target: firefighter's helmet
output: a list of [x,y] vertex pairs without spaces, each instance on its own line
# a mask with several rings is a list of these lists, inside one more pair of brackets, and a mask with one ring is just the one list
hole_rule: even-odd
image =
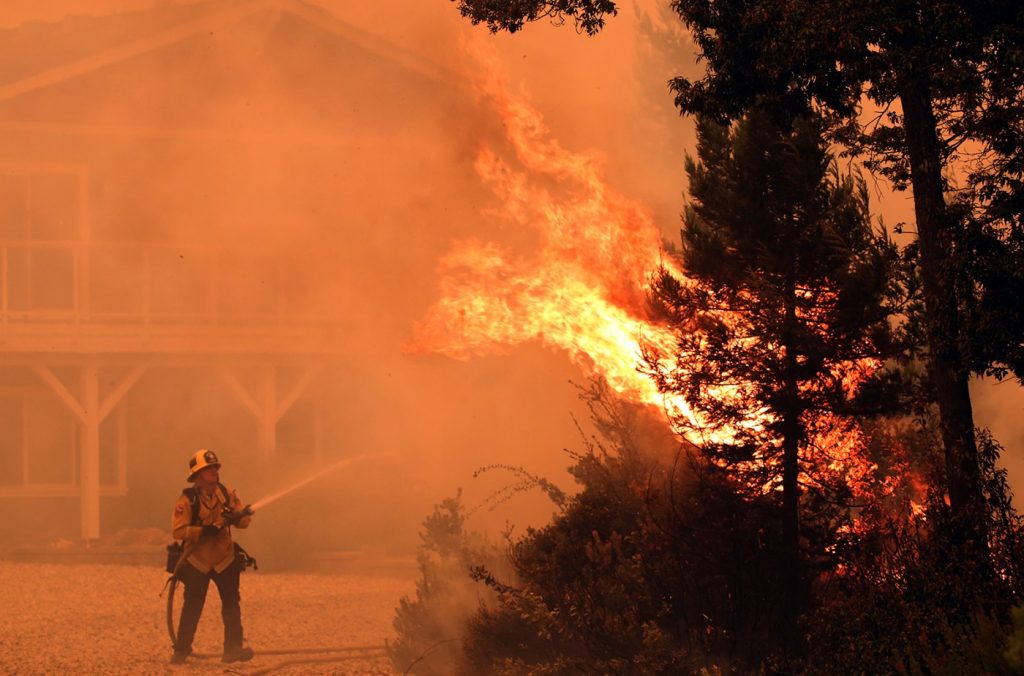
[[189,474],[187,480],[189,482],[194,482],[196,474],[200,471],[211,466],[219,469],[221,465],[215,453],[206,449],[200,449],[189,461]]

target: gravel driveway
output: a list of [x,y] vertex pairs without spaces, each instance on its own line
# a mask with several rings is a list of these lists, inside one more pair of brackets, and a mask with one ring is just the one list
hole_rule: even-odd
[[[191,659],[182,667],[167,664],[171,653],[165,618],[166,598],[159,595],[167,575],[160,568],[122,565],[71,565],[0,562],[0,674],[174,674],[205,673],[342,674],[393,674],[387,659],[364,658],[326,663],[281,665],[285,662],[318,657],[312,654],[268,654],[263,651],[318,647],[381,646],[392,637],[391,621],[400,596],[413,594],[413,580],[406,578],[348,575],[245,572],[242,579],[242,610],[247,642],[257,653],[252,662],[227,665],[220,663],[222,632],[219,598],[212,583],[194,645],[195,652],[215,655],[208,659]],[[180,610],[181,588],[175,598],[176,614]]]

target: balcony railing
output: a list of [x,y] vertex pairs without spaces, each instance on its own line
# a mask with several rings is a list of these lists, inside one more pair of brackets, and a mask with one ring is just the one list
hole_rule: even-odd
[[81,324],[273,326],[323,326],[338,323],[332,316],[327,274],[332,268],[331,253],[321,250],[274,249],[164,243],[21,240],[0,241],[0,324],[47,323]]

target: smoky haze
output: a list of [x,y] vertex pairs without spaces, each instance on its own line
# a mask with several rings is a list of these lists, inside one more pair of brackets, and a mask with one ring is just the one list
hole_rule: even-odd
[[[463,24],[449,3],[266,3],[236,2],[14,3],[3,8],[5,56],[0,112],[6,142],[4,198],[10,214],[2,234],[11,251],[11,307],[35,322],[42,310],[80,309],[78,294],[86,294],[92,322],[115,326],[99,370],[103,397],[138,363],[146,369],[100,427],[101,485],[100,532],[103,537],[130,529],[168,528],[170,506],[185,481],[187,459],[199,448],[215,449],[223,462],[222,479],[249,503],[344,457],[367,454],[368,458],[337,470],[266,507],[242,540],[274,567],[296,565],[308,551],[381,547],[403,554],[416,546],[418,526],[433,504],[461,489],[471,509],[513,479],[499,470],[473,479],[473,470],[491,464],[520,466],[570,488],[565,448],[579,448],[590,427],[574,386],[587,378],[561,354],[530,345],[508,354],[465,361],[402,352],[413,325],[437,297],[437,262],[457,239],[475,237],[527,249],[531,240],[488,215],[494,199],[472,167],[482,143],[503,151],[502,123],[469,86],[475,65],[462,45],[488,36]],[[496,40],[512,83],[524,86],[562,144],[602,155],[610,180],[639,195],[668,223],[677,211],[680,148],[654,158],[641,126],[676,122],[667,95],[654,115],[634,79],[640,47],[630,21],[590,42],[553,29],[522,40]],[[46,486],[76,484],[81,440],[71,411],[22,359],[4,361],[5,397],[3,536],[11,544],[74,540],[80,536],[79,497],[48,495]],[[494,531],[544,522],[553,508],[540,495],[525,495],[473,517],[477,528]],[[277,399],[301,391],[276,424],[276,448],[266,450],[257,421],[237,388],[257,398],[271,365]],[[46,366],[71,393],[84,388],[78,354],[65,352]],[[150,355],[144,339],[188,326],[186,346]],[[88,290],[76,290],[74,240],[88,239]],[[262,340],[283,326],[287,334],[268,352]],[[19,243],[40,240],[52,243],[53,256]]]
[[[478,39],[494,45],[513,86],[523,88],[563,146],[600,155],[614,187],[646,204],[667,238],[675,241],[684,183],[682,155],[693,148],[692,126],[673,111],[666,81],[698,68],[663,7],[644,2],[643,21],[630,6],[595,39],[553,27],[493,37],[464,23],[450,2],[192,2],[53,0],[6,3],[0,13],[3,85],[47,72],[54,78],[0,98],[8,171],[3,200],[31,216],[9,220],[2,239],[75,240],[78,210],[86,209],[90,242],[90,308],[131,326],[144,311],[198,329],[236,337],[235,351],[195,349],[148,357],[124,348],[148,367],[101,428],[101,480],[118,483],[117,446],[125,447],[124,490],[101,499],[101,533],[169,526],[171,504],[185,481],[187,459],[200,447],[215,450],[223,461],[222,480],[249,503],[346,456],[371,456],[329,474],[263,509],[242,541],[273,567],[296,566],[309,551],[379,547],[405,554],[416,546],[418,525],[433,504],[463,488],[471,508],[512,479],[497,472],[473,479],[473,470],[490,464],[518,465],[570,489],[565,448],[581,448],[580,434],[591,433],[574,385],[587,377],[563,355],[535,346],[466,361],[402,352],[412,327],[437,297],[437,263],[455,240],[471,237],[527,248],[531,240],[487,215],[494,199],[472,168],[481,144],[503,148],[501,121],[470,89],[475,64],[460,45]],[[74,482],[78,438],[71,414],[24,364],[9,358],[5,363],[3,487]],[[9,543],[38,543],[79,537],[78,497],[31,497],[14,492],[0,499],[0,534]],[[276,449],[265,451],[255,419],[228,381],[253,394],[271,363],[279,399],[301,384],[311,366],[320,369],[276,425]],[[25,268],[23,308],[67,307],[75,268],[57,259],[45,279]],[[523,495],[493,511],[477,511],[474,525],[496,533],[509,521],[519,528],[544,521],[553,509],[540,495]],[[255,344],[281,326],[305,332],[270,357]],[[102,372],[101,390],[109,393],[131,365],[114,360]],[[80,387],[73,354],[52,367],[69,389]],[[67,67],[99,54],[109,59],[77,71]]]

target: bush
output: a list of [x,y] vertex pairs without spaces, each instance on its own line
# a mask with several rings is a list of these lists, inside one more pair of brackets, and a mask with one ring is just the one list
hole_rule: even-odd
[[420,578],[416,584],[415,599],[402,597],[393,623],[398,639],[388,647],[389,656],[397,672],[432,676],[447,676],[458,671],[462,662],[461,636],[468,621],[483,601],[495,595],[486,586],[474,582],[469,575],[471,566],[486,563],[500,567],[502,558],[500,550],[486,541],[480,534],[465,530],[466,517],[460,494],[442,501],[424,521],[417,555]]
[[514,490],[533,485],[549,493],[558,509],[552,522],[509,541],[505,558],[466,532],[458,499],[443,502],[426,522],[417,600],[404,599],[394,623],[401,639],[391,650],[396,667],[424,674],[669,674],[692,673],[1006,674],[1021,673],[1024,662],[1024,610],[1011,610],[1021,597],[1022,527],[1012,508],[1003,473],[995,467],[998,448],[984,436],[988,539],[982,548],[965,548],[942,495],[926,487],[942,485],[940,461],[928,461],[927,433],[902,448],[889,438],[878,449],[889,454],[891,468],[880,470],[869,499],[844,517],[822,508],[826,518],[801,527],[809,578],[800,622],[806,649],[801,655],[785,654],[780,629],[783,604],[778,493],[753,494],[720,469],[680,446],[666,447],[640,417],[611,406],[594,414],[605,441],[589,440],[570,468],[580,490],[570,497],[520,469]]
[[[943,496],[933,491],[923,514],[903,516],[870,511],[861,515],[862,528],[843,536],[835,570],[819,582],[818,603],[807,619],[809,653],[807,673],[896,673],[938,675],[971,674],[1022,674],[1019,637],[1024,633],[1024,617],[1013,606],[1021,596],[1022,530],[1020,518],[1013,510],[1004,472],[996,467],[999,448],[987,434],[981,433],[979,439],[989,511],[986,522],[988,541],[981,547],[966,549]],[[936,472],[941,472],[941,463],[933,463]],[[931,484],[943,485],[940,476]]]
[[597,420],[612,448],[591,439],[570,469],[581,490],[563,503],[553,522],[541,529],[531,529],[508,546],[514,576],[506,583],[485,567],[476,567],[473,576],[493,589],[497,597],[472,616],[463,642],[468,673],[505,674],[605,673],[610,674],[678,674],[718,668],[747,673],[757,668],[761,656],[776,652],[781,589],[776,546],[779,539],[778,509],[771,496],[746,498],[723,472],[703,463],[676,442],[671,448],[655,447],[643,417],[605,408]]

